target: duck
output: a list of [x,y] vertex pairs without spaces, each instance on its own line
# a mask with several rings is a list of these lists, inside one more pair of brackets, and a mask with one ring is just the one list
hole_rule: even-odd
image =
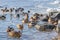
[[22,21],[23,25],[24,23],[28,23],[28,19],[23,19]]
[[49,23],[54,24],[52,25],[57,25],[58,23],[58,19],[52,18],[49,17],[48,22]]
[[8,25],[7,32],[11,31],[14,31],[14,28],[9,26]]
[[20,18],[20,14],[17,14],[17,18]]
[[27,13],[23,16],[25,16],[25,18],[23,18],[22,22],[24,23],[28,23],[29,20],[28,19],[29,17]]
[[7,32],[10,37],[19,38],[21,37],[22,33],[19,31],[13,31],[15,30],[11,27],[8,27]]
[[20,31],[16,32],[18,31],[9,31],[8,34],[10,37],[19,38],[21,37],[21,32]]
[[31,23],[32,21],[37,22],[37,20],[32,17],[30,19]]
[[51,18],[47,15],[41,20],[45,22],[50,22],[51,20]]
[[36,13],[32,16],[39,16],[41,14]]
[[27,12],[25,15],[25,19],[28,19],[29,17]]
[[32,28],[33,25],[30,21],[28,24],[28,28]]
[[15,8],[11,8],[9,9],[10,13],[14,11]]
[[36,24],[35,27],[37,30],[41,31],[45,31],[45,29],[43,25]]
[[1,16],[0,17],[1,20],[5,20],[7,18],[3,15]]
[[35,16],[33,16],[33,19],[37,20],[37,17]]
[[53,25],[48,24],[42,25],[37,25],[39,24],[35,25],[35,28],[40,31],[49,31],[56,30],[56,26],[52,24]]
[[50,22],[51,24],[52,20],[49,16],[48,21],[49,24]]
[[23,23],[22,25],[18,24],[17,23],[17,28],[21,30],[23,30]]
[[40,17],[39,18],[40,14],[36,13],[33,15],[33,18],[37,20],[41,18]]
[[37,24],[34,22],[30,22],[29,20],[28,27],[31,28]]
[[[52,24],[53,25],[48,24],[50,25],[44,25],[44,29],[45,27],[46,31],[50,31],[49,30],[51,31],[52,30],[56,30],[56,26]],[[47,29],[48,29],[48,30],[47,30]]]

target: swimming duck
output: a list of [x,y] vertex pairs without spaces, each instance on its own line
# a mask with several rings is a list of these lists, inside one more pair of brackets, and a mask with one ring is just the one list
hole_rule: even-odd
[[35,25],[35,28],[40,31],[50,31],[56,29],[56,26],[55,25],[51,25],[45,24],[47,25]]
[[17,28],[21,30],[23,30],[23,23],[22,25],[18,24],[17,23]]
[[29,22],[28,25],[29,28],[31,28],[37,24],[34,22]]
[[10,37],[20,38],[21,36],[21,32],[20,31],[16,32],[18,31],[9,31],[8,34]]
[[7,18],[3,15],[1,16],[0,17],[1,20],[3,20]]
[[28,19],[24,19],[23,18],[22,23],[28,23]]
[[15,30],[11,27],[8,27],[7,32],[10,37],[19,38],[21,37],[22,33],[20,31],[16,32],[18,31],[13,31]]
[[30,19],[31,23],[32,21],[37,22],[37,20],[32,17]]
[[8,25],[7,32],[11,31],[14,31],[14,28],[9,26]]

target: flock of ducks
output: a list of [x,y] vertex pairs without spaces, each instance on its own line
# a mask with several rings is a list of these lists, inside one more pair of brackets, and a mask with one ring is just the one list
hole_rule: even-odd
[[[44,31],[50,29],[50,30],[56,29],[57,26],[56,25],[58,24],[58,19],[56,20],[51,18],[50,16],[46,15],[45,18],[42,19],[42,21],[40,17],[43,17],[44,16],[43,14],[35,13],[35,14],[33,14],[33,16],[30,17],[30,19],[29,19],[29,13],[30,13],[30,11],[27,12],[27,13],[23,12],[24,11],[24,8],[18,8],[18,9],[15,9],[15,13],[19,13],[19,12],[22,12],[23,17],[24,16],[24,19],[22,20],[22,24],[21,25],[20,24],[17,24],[17,27],[19,30],[23,30],[24,26],[23,24],[26,24],[26,23],[28,24],[28,28],[31,28],[35,26],[35,27],[37,30],[43,30]],[[22,36],[22,32],[19,31],[15,31],[14,28],[10,27],[7,28],[7,32],[9,36],[11,36],[11,37],[17,37],[17,38],[20,38]],[[3,14],[4,12],[13,12],[14,8],[12,8],[9,10],[6,8],[5,9],[1,9],[1,11],[3,11]],[[43,21],[43,22],[46,22],[45,25],[42,26],[37,24],[38,22]],[[20,17],[20,14],[17,14],[17,17]],[[0,16],[6,18],[5,16]],[[49,25],[48,23],[50,23]],[[53,24],[51,25],[51,24]],[[46,23],[47,23],[47,24]]]

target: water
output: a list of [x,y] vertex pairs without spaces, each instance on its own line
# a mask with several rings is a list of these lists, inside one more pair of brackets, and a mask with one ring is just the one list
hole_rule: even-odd
[[[29,29],[27,25],[28,24],[24,24],[24,29],[22,34],[23,34],[21,38],[17,39],[18,38],[12,38],[7,35],[6,30],[8,26],[10,26],[14,27],[15,30],[18,30],[16,26],[17,24],[21,24],[23,22],[19,21],[22,20],[22,15],[20,19],[14,18],[14,16],[12,20],[10,20],[10,15],[6,13],[7,14],[6,17],[7,17],[6,20],[0,20],[0,40],[53,40],[51,39],[57,36],[57,33],[55,31],[49,32],[43,32],[39,31],[34,28]],[[32,16],[32,14],[36,12],[41,13],[45,13],[47,8],[52,6],[49,5],[51,4],[46,4],[54,1],[50,0],[52,1],[46,0],[0,0],[0,5],[4,7],[2,8],[6,7],[11,8],[12,7],[19,8],[17,7],[22,7],[26,10],[23,10],[27,12],[27,10],[30,10],[31,11],[30,16]],[[1,10],[0,13],[1,14],[2,14]],[[54,7],[53,5],[52,9]],[[42,8],[42,6],[43,6],[43,7]],[[56,6],[55,5],[55,7],[56,7]],[[13,13],[14,13],[14,12],[13,11]]]
[[56,5],[50,4],[55,2],[53,1],[60,1],[60,0],[0,0],[0,6],[4,7],[2,8],[6,7],[11,8],[12,7],[19,8],[17,7],[22,7],[26,10],[31,10],[31,12],[35,12],[42,13],[46,13],[46,10],[50,8],[59,8],[60,7],[59,4],[54,4]]
[[7,35],[6,30],[8,26],[10,26],[14,28],[16,30],[18,30],[16,26],[18,24],[22,24],[21,19],[22,21],[22,15],[20,19],[15,18],[13,17],[11,21],[10,18],[9,14],[7,14],[6,17],[7,17],[6,20],[0,20],[0,40],[50,40],[58,35],[57,34],[55,31],[49,32],[45,32],[39,31],[34,28],[29,29],[27,25],[28,24],[24,24],[24,29],[22,33],[23,34],[21,38],[17,39],[18,38],[12,38]]

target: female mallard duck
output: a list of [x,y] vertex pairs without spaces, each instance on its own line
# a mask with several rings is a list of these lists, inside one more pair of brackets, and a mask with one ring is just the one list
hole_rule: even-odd
[[28,19],[24,19],[23,18],[22,23],[28,23]]
[[14,28],[9,26],[8,25],[7,32],[11,31],[14,31]]
[[29,29],[30,28],[33,26],[31,22],[29,22],[28,25]]
[[40,31],[45,31],[44,26],[42,25],[37,25],[39,24],[35,25],[35,28]]
[[9,36],[11,37],[20,38],[21,36],[21,32],[20,31],[16,32],[18,31],[14,31],[14,29],[10,27],[8,27],[7,31]]
[[28,25],[29,29],[30,28],[36,25],[36,23],[34,22],[29,22]]
[[37,20],[37,17],[35,16],[33,16],[33,19]]
[[25,14],[25,18],[21,21],[24,23],[28,23],[28,14]]
[[17,28],[21,30],[23,30],[23,23],[22,25],[18,24],[17,23]]
[[25,15],[25,19],[28,19],[29,17],[27,13]]
[[32,17],[30,19],[31,23],[32,21],[36,22],[37,20]]
[[56,30],[56,26],[54,25],[47,24],[49,25],[45,24],[47,25],[35,25],[36,29],[42,31],[49,31]]
[[33,17],[34,19],[39,20],[40,18],[40,14],[36,13],[33,15]]
[[20,38],[21,36],[21,32],[20,31],[16,32],[18,31],[12,31],[8,32],[8,35],[11,37]]

